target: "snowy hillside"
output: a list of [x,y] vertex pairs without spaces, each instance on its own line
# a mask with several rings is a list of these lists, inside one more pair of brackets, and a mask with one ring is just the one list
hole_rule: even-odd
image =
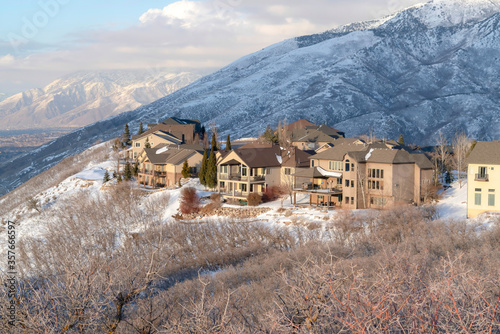
[[15,129],[72,127],[78,128],[118,114],[127,111],[133,110],[143,105],[148,104],[177,90],[198,79],[200,75],[186,72],[174,73],[164,71],[151,72],[145,70],[141,71],[116,71],[94,72],[82,72],[66,76],[51,83],[42,89],[34,89],[14,95],[0,102],[0,130]]
[[406,142],[422,145],[433,144],[437,132],[441,131],[450,138],[459,130],[465,130],[470,137],[480,140],[500,139],[499,107],[500,103],[500,66],[500,24],[499,1],[473,0],[435,0],[423,5],[415,6],[382,20],[348,25],[319,34],[299,37],[281,42],[238,60],[222,69],[195,82],[151,104],[81,129],[12,162],[0,169],[0,194],[14,188],[66,156],[79,152],[92,145],[99,139],[106,140],[118,136],[127,122],[136,127],[139,122],[154,122],[173,116],[198,119],[205,123],[216,122],[222,136],[230,133],[234,137],[253,137],[262,132],[267,125],[276,126],[280,119],[287,118],[290,122],[302,118],[321,123],[326,123],[343,131],[350,137],[368,133],[371,129],[374,135],[387,138],[397,138],[402,132]]

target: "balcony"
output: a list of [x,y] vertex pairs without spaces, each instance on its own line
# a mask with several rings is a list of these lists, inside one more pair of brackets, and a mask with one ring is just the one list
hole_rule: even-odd
[[219,180],[226,181],[248,182],[263,182],[265,181],[265,177],[264,175],[256,176],[243,176],[236,174],[226,175],[228,174],[219,174]]
[[475,181],[485,181],[485,182],[489,181],[489,174],[475,174]]

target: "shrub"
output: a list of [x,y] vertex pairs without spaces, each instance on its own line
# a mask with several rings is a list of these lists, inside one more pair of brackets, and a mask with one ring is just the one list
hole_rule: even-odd
[[275,186],[271,186],[266,188],[262,196],[262,202],[265,203],[274,201],[278,199],[280,195],[284,194],[281,188]]
[[201,209],[202,213],[209,214],[215,213],[214,212],[215,210],[221,207],[222,202],[220,194],[214,193],[210,196],[210,202]]
[[249,206],[257,206],[260,204],[262,197],[257,193],[250,193],[247,198],[248,207]]
[[197,193],[196,194],[196,189],[191,187],[187,187],[182,189],[181,193],[180,202],[180,206],[179,208],[182,214],[188,214],[195,213],[199,212],[200,206],[200,199]]

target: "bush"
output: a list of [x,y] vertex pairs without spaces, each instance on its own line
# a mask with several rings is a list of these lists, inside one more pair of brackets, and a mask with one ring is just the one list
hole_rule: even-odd
[[180,206],[179,208],[182,214],[188,214],[195,213],[199,212],[200,206],[200,199],[196,192],[196,189],[191,187],[187,187],[182,189],[180,199]]
[[262,196],[262,202],[265,203],[274,201],[278,199],[280,195],[284,194],[281,188],[275,186],[271,186],[266,188]]
[[248,207],[249,206],[257,206],[260,204],[262,197],[257,193],[250,193],[247,198]]

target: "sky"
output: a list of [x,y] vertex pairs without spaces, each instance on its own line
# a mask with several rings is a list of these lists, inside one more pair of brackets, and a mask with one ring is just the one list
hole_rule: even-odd
[[243,56],[288,38],[320,32],[353,22],[381,18],[423,1],[415,0],[186,0],[23,0],[19,1],[3,1],[0,10],[0,100],[5,97],[31,88],[41,88],[60,77],[76,71],[126,69],[145,69],[166,68],[174,70],[216,70]]

